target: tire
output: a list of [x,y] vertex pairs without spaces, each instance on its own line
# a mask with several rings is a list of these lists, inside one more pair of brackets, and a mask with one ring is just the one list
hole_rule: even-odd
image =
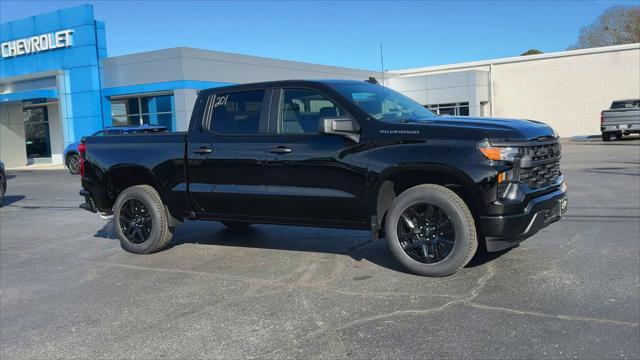
[[[114,206],[114,211],[115,231],[121,243],[122,248],[132,253],[139,254],[149,254],[163,249],[169,242],[173,236],[161,198],[155,189],[148,185],[137,185],[125,189],[118,197]],[[149,227],[148,231],[133,229],[136,227],[126,220],[132,220],[131,211],[132,207],[140,209],[145,208],[138,212],[138,216],[146,220],[144,228]],[[128,233],[127,229],[132,229]],[[131,232],[137,233],[132,235]]]
[[[474,219],[468,207],[457,194],[445,187],[431,184],[426,184],[413,187],[401,193],[393,202],[386,217],[385,230],[389,248],[394,256],[407,270],[418,275],[436,277],[441,277],[451,275],[467,264],[474,255],[478,247],[478,241]],[[399,222],[403,213],[416,207],[423,206],[438,209],[438,214],[443,214],[441,219],[448,224],[450,234],[454,238],[453,243],[444,257],[437,262],[429,263],[418,261],[407,252],[399,240],[400,226]],[[427,231],[426,241],[430,235]],[[422,237],[422,231],[418,232]],[[451,240],[446,241],[451,244]]]
[[67,159],[66,164],[68,169],[71,174],[79,174],[80,172],[80,162],[79,164],[80,159],[78,154],[72,154],[67,157]]
[[603,132],[602,135],[602,140],[606,142],[610,141],[611,139],[611,133],[609,132]]
[[618,131],[617,133],[616,131],[616,139],[617,141],[621,141],[623,138],[623,133],[622,131]]
[[221,221],[222,224],[226,227],[232,230],[239,230],[248,228],[251,224],[251,223],[239,221]]

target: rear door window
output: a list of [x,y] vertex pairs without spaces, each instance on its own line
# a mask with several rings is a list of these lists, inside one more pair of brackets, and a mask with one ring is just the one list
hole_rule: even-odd
[[258,134],[260,131],[260,122],[265,94],[265,90],[252,90],[248,91],[243,91],[211,94],[207,100],[206,111],[204,117],[204,127],[213,132],[219,134]]

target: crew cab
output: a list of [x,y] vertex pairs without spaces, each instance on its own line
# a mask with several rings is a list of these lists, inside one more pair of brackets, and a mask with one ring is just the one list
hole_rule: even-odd
[[[145,124],[138,126],[117,126],[107,127],[92,134],[91,136],[106,136],[127,134],[146,133],[154,133],[167,131],[166,126],[150,125]],[[68,145],[64,151],[65,164],[71,174],[78,174],[80,169],[80,155],[78,149],[80,142],[78,141]]]
[[609,109],[601,112],[601,132],[603,141],[610,141],[613,134],[617,140],[621,140],[624,135],[629,135],[633,133],[640,133],[640,99],[628,99],[626,100],[621,100],[613,101]]
[[123,249],[136,253],[151,253],[164,248],[172,238],[173,229],[186,219],[214,220],[234,229],[261,223],[370,230],[374,239],[385,238],[394,257],[411,272],[428,276],[447,276],[468,263],[482,242],[490,252],[511,247],[562,217],[567,208],[566,188],[560,168],[561,147],[554,129],[538,121],[458,117],[439,117],[411,99],[388,88],[369,82],[335,80],[313,81],[292,80],[212,88],[199,92],[187,132],[84,138],[80,144],[83,208],[112,216]]

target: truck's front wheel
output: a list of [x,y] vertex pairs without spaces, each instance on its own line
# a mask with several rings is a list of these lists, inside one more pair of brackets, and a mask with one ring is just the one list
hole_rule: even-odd
[[446,187],[430,184],[413,187],[401,193],[394,201],[387,215],[385,225],[386,237],[391,251],[397,260],[406,268],[416,274],[427,276],[445,276],[453,274],[469,262],[475,253],[478,245],[476,230],[473,217],[468,207],[458,195]]
[[125,189],[117,198],[114,207],[115,230],[123,248],[130,252],[138,254],[146,254],[155,252],[165,247],[173,237],[160,196],[153,187],[146,185],[137,185]]

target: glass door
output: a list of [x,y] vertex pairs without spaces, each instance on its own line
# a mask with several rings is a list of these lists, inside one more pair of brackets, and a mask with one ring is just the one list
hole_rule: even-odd
[[40,158],[51,158],[51,153],[50,134],[49,127],[47,107],[42,105],[41,107],[23,108],[23,116],[25,127],[25,137],[27,158],[31,159]]

